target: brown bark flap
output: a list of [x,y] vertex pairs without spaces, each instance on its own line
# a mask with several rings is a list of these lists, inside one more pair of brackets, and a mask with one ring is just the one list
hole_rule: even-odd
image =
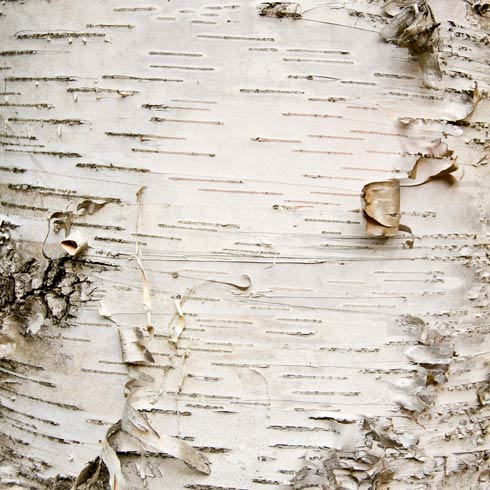
[[399,229],[400,215],[400,185],[398,180],[386,181],[372,182],[364,186],[362,191],[363,209],[364,216],[366,219],[366,227],[367,235],[373,237],[379,237],[383,236],[388,237],[397,235]]

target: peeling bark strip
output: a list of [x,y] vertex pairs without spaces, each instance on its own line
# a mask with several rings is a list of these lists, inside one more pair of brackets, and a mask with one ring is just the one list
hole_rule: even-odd
[[[152,426],[147,416],[132,405],[144,395],[144,391],[155,392],[155,381],[153,377],[138,370],[138,366],[152,365],[156,362],[149,348],[154,338],[154,328],[152,324],[152,305],[151,290],[142,260],[139,243],[137,240],[135,257],[141,272],[143,288],[142,302],[149,323],[146,328],[147,338],[140,327],[118,327],[123,362],[128,364],[130,379],[125,386],[126,401],[121,419],[109,428],[102,445],[102,454],[84,468],[71,489],[76,490],[84,483],[89,489],[92,484],[96,483],[104,473],[102,469],[104,464],[109,473],[110,486],[112,490],[125,490],[130,488],[119,458],[119,453],[139,453],[143,459],[147,452],[162,454],[181,460],[191,468],[205,474],[211,474],[210,463],[203,454],[184,441],[158,432]],[[137,207],[136,232],[138,233],[142,224],[142,198],[145,187],[141,187],[136,193]],[[99,208],[78,205],[77,209],[97,209]],[[178,340],[174,335],[168,342],[175,344]],[[179,317],[184,315],[178,302]],[[101,311],[106,317],[111,315]]]
[[[0,488],[15,490],[120,489],[175,490],[369,490],[488,490],[490,452],[489,203],[490,167],[488,50],[490,22],[485,1],[436,0],[321,2],[126,2],[67,0],[60,2],[11,1],[0,4],[1,83],[0,249]],[[401,237],[412,228],[417,234],[417,247]],[[364,209],[358,202],[364,187]]]
[[[366,223],[366,232],[369,237],[396,237],[399,230],[412,234],[412,239],[407,242],[411,249],[413,245],[413,234],[411,228],[400,224],[400,187],[413,187],[422,185],[433,180],[448,178],[452,183],[454,178],[451,174],[459,169],[456,159],[452,157],[454,152],[440,139],[435,143],[427,148],[427,152],[417,159],[414,166],[407,174],[407,179],[377,182],[371,182],[363,187],[361,195],[363,206],[363,213]],[[466,92],[458,104],[463,106],[463,114],[451,123],[460,125],[465,123],[473,114],[483,97],[478,87],[478,83],[476,81],[473,89]],[[390,12],[399,7],[400,2],[395,0],[385,6],[385,11]],[[408,126],[416,122],[411,118],[399,118],[400,123]]]
[[[396,237],[399,231],[405,231],[413,235],[412,230],[407,226],[400,224],[400,187],[410,187],[419,186],[435,179],[448,177],[459,168],[455,161],[441,158],[429,158],[421,157],[416,162],[414,167],[408,174],[408,179],[377,182],[371,182],[363,187],[361,196],[363,205],[363,213],[366,223],[366,232],[368,237]],[[413,238],[408,243],[411,249],[413,245]]]

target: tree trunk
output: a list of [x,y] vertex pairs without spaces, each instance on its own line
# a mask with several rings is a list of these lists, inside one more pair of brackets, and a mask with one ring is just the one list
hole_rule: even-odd
[[489,4],[481,0],[390,1],[313,2],[286,4],[69,0],[9,0],[0,7],[1,113],[1,196],[0,487],[16,489],[92,488],[189,490],[490,489],[488,424],[490,331],[488,325],[488,122]]

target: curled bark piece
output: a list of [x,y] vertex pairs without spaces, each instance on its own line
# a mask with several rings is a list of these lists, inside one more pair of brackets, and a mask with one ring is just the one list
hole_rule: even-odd
[[[412,237],[406,242],[409,248],[413,248],[414,236],[410,227],[400,223],[400,187],[412,187],[422,185],[435,179],[448,177],[459,168],[455,159],[441,158],[420,157],[407,175],[407,179],[373,182],[365,185],[362,190],[363,216],[365,220],[367,237],[392,237],[397,236],[399,231],[409,233]],[[446,150],[447,154],[451,155],[450,150]]]
[[402,187],[410,187],[422,185],[432,180],[446,177],[459,169],[456,160],[441,158],[430,158],[420,157],[416,162],[413,168],[408,174],[408,179],[404,179],[400,182]]
[[100,471],[101,465],[101,461],[99,456],[93,460],[88,462],[85,466],[80,472],[71,488],[73,490],[77,490],[80,486],[85,484],[86,487],[89,488],[99,480]]
[[74,257],[80,255],[88,246],[87,239],[83,235],[78,232],[74,232],[66,237],[60,242],[61,246],[70,256]]
[[399,231],[408,232],[412,238],[406,241],[409,248],[413,248],[414,240],[414,236],[411,228],[400,223],[400,180],[392,180],[388,181],[373,182],[365,185],[362,191],[363,215],[365,220],[367,237],[394,237],[398,235]]
[[142,329],[138,327],[130,327],[128,328],[120,327],[119,330],[123,362],[130,364],[141,364],[154,363],[154,359],[147,347],[149,340],[145,338]]
[[63,229],[65,232],[65,234],[69,234],[71,228],[72,216],[73,216],[71,212],[56,212],[52,213],[48,219],[48,228],[51,221],[53,224],[53,228],[56,234]]
[[135,370],[130,369],[129,373],[130,379],[125,385],[124,390],[124,394],[125,398],[129,398],[135,395],[136,391],[141,388],[145,388],[150,385],[154,383],[154,378],[149,375],[139,371],[135,373]]
[[393,16],[389,24],[380,33],[383,40],[409,49],[410,54],[417,57],[423,76],[424,85],[429,88],[433,88],[436,81],[442,79],[442,74],[439,63],[438,54],[442,47],[439,30],[440,24],[435,21],[434,16],[426,0],[418,0],[410,2],[389,2],[384,9],[387,14]]
[[179,339],[186,326],[186,320],[185,315],[182,308],[185,303],[190,297],[193,293],[195,289],[188,289],[183,296],[178,295],[175,300],[176,312],[173,316],[168,326],[172,328],[172,333],[171,337],[168,341],[176,348]]
[[[62,230],[64,230],[65,238],[60,245],[71,255],[73,256],[77,255],[83,251],[83,249],[77,248],[77,243],[73,242],[73,236],[69,236],[73,219],[74,218],[83,216],[87,214],[92,215],[108,203],[108,201],[97,201],[86,199],[77,205],[77,212],[67,211],[61,211],[52,213],[48,219],[48,229],[42,245],[42,253],[45,258],[49,258],[45,253],[44,248],[49,235],[50,234],[51,224],[53,224],[53,232],[58,233]],[[72,241],[64,245],[63,243],[70,238]]]
[[399,225],[399,230],[406,233],[410,234],[412,236],[406,241],[406,245],[410,248],[413,248],[415,239],[412,229],[409,226],[402,224]]
[[98,309],[98,313],[99,315],[108,319],[113,322],[115,321],[112,317],[112,313],[108,308],[104,301],[100,301]]
[[186,297],[183,298],[179,296],[175,301],[176,311],[177,309],[177,314],[172,319],[171,323],[174,322],[173,332],[172,336],[169,341],[175,346],[176,346],[181,335],[184,330],[186,325],[186,321],[184,313],[182,309],[183,303],[188,299],[190,295],[190,290]]
[[363,213],[366,223],[366,232],[369,237],[392,237],[397,236],[399,230],[400,218],[400,185],[398,180],[373,182],[364,186],[362,190]]
[[86,214],[92,215],[107,204],[107,201],[97,201],[86,199],[77,205],[78,216],[82,216]]
[[232,286],[240,290],[245,291],[250,288],[252,284],[252,280],[251,279],[248,275],[245,274],[241,276],[248,283],[244,285],[237,284],[232,282],[221,281],[215,280],[209,280],[209,282],[211,282],[228,285]]
[[276,17],[283,18],[281,17],[301,18],[300,6],[298,3],[282,2],[267,2],[259,5],[259,15],[263,16]]

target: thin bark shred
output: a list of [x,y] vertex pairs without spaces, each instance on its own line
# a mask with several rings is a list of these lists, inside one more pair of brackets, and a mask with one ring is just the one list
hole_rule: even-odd
[[[129,368],[129,379],[124,388],[124,393],[126,400],[121,419],[110,427],[102,443],[101,456],[87,465],[76,480],[72,488],[76,490],[84,484],[84,490],[88,490],[98,479],[102,463],[108,468],[111,490],[125,490],[130,488],[120,462],[118,452],[141,454],[143,458],[147,452],[164,454],[183,461],[189,467],[205,474],[210,474],[210,463],[206,456],[186,442],[177,438],[156,431],[145,414],[139,411],[134,405],[137,398],[141,397],[141,393],[153,390],[155,379],[137,368],[143,366],[153,365],[155,361],[149,347],[154,337],[154,328],[151,322],[152,301],[150,285],[142,262],[140,248],[137,241],[136,250],[136,259],[142,275],[143,291],[142,301],[147,318],[146,334],[143,328],[118,326],[123,361]],[[141,220],[141,200],[144,187],[136,193],[138,207],[136,229],[138,233]],[[179,316],[182,312],[180,302],[177,309]],[[111,316],[104,309],[105,316]]]

